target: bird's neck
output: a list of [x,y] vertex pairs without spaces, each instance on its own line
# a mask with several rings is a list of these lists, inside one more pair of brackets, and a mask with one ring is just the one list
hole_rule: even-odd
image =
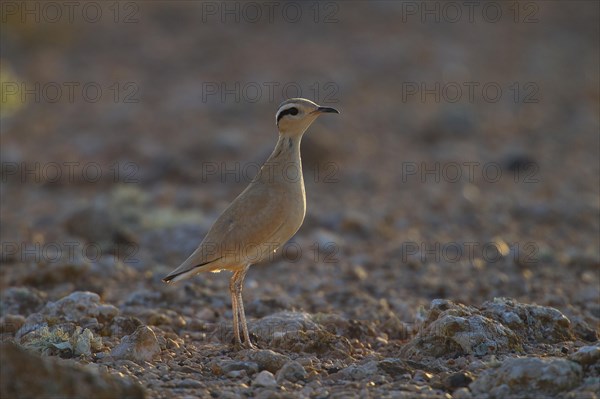
[[301,139],[302,135],[294,136],[280,135],[278,141],[272,153],[261,169],[258,178],[259,180],[268,179],[273,179],[276,181],[286,182],[303,183],[302,165],[301,160],[300,149]]
[[271,155],[268,160],[273,162],[280,161],[284,163],[292,162],[301,164],[300,149],[301,139],[302,135],[294,136],[282,135],[280,134],[278,141]]

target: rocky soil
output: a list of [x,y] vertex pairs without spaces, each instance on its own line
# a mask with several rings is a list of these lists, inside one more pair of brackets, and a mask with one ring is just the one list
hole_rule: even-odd
[[[493,2],[504,12],[497,22],[489,22],[478,7],[471,23],[466,8],[457,22],[420,15],[422,2],[372,2],[295,3],[303,12],[297,23],[275,11],[273,21],[252,19],[251,10],[238,5],[239,22],[201,3],[120,2],[117,8],[101,3],[103,17],[92,23],[79,12],[55,22],[39,2],[39,19],[6,9],[2,26],[1,195],[0,342],[0,398],[30,398],[367,397],[380,398],[598,398],[600,390],[600,249],[598,4],[594,2],[518,2],[518,13],[505,2]],[[265,264],[252,266],[245,281],[245,306],[255,350],[234,348],[227,273],[203,275],[169,286],[160,280],[189,255],[227,204],[242,190],[275,144],[274,111],[286,94],[303,96],[340,109],[341,115],[323,117],[310,128],[302,147],[308,206],[305,223],[294,239]],[[481,87],[501,87],[502,95],[494,100]],[[450,93],[453,81],[465,90],[456,102]],[[81,90],[85,85],[103,90],[100,98]],[[301,93],[281,91],[286,84],[303,89]],[[56,83],[64,94],[53,102]],[[471,102],[467,88],[476,86]]]

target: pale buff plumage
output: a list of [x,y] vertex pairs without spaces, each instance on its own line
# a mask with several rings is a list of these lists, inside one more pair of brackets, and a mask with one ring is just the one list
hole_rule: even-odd
[[301,138],[307,129],[321,113],[339,113],[334,108],[322,107],[306,99],[294,98],[283,102],[279,107],[276,116],[279,138],[274,150],[255,178],[248,186],[217,219],[199,246],[182,264],[162,280],[166,282],[173,282],[185,279],[201,272],[228,270],[233,272],[230,283],[232,301],[235,342],[241,345],[240,324],[246,346],[253,347],[250,340],[241,296],[243,281],[249,266],[264,260],[271,255],[294,235],[303,223],[306,210],[306,201],[300,151]]

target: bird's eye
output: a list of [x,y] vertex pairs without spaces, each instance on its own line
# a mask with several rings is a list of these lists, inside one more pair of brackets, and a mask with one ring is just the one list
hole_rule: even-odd
[[288,108],[280,112],[277,116],[277,123],[279,123],[280,119],[284,117],[286,115],[290,115],[294,116],[299,114],[299,112],[298,108],[294,107],[290,107],[292,108]]

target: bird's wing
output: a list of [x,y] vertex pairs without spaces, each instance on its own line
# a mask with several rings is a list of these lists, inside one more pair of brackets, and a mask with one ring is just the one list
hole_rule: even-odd
[[176,269],[162,280],[167,281],[177,281],[202,271],[207,271],[218,269],[217,265],[228,265],[235,266],[246,262],[247,255],[252,256],[267,249],[273,250],[283,243],[275,242],[277,233],[286,221],[286,197],[284,188],[273,185],[268,186],[255,181],[246,188],[217,219],[198,248]]
[[271,244],[270,240],[274,239],[277,232],[286,221],[288,216],[286,202],[287,198],[285,188],[275,185],[267,185],[259,182],[251,184],[242,194],[236,198],[217,220],[203,241],[202,246],[216,246],[218,255],[225,258],[234,251],[238,252],[250,250],[254,247]]

